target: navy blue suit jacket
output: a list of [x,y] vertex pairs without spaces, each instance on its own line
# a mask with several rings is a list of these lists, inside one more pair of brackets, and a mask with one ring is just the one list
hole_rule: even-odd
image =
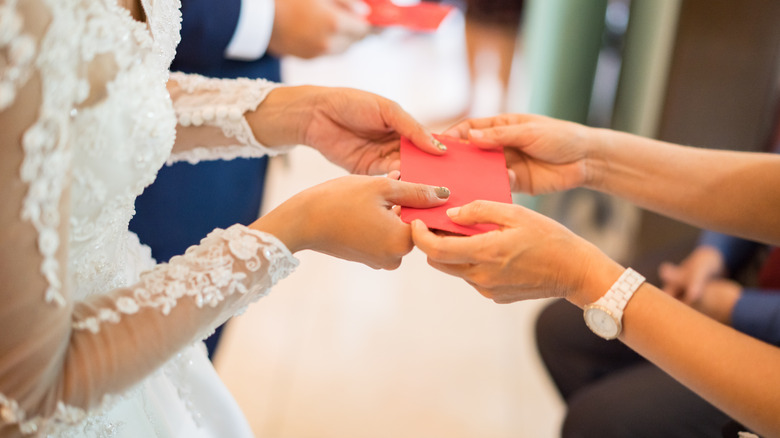
[[[181,254],[190,246],[197,243],[216,227],[224,228],[236,223],[249,224],[257,218],[262,197],[267,158],[201,162],[196,165],[179,163],[161,168],[156,180],[136,201],[136,214],[130,224],[130,229],[138,234],[141,241],[151,247],[153,255],[158,262],[166,261],[175,255]],[[182,0],[182,37],[171,70],[226,78],[245,77],[256,78],[261,77],[275,81],[280,81],[279,60],[269,54],[256,61],[237,61],[225,59],[224,53],[233,35],[239,18],[241,0]]]

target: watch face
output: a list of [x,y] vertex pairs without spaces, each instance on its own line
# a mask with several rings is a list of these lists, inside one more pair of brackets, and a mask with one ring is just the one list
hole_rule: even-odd
[[585,313],[585,320],[590,329],[600,336],[607,339],[614,339],[619,333],[619,327],[614,317],[609,312],[602,308],[594,306],[588,308]]

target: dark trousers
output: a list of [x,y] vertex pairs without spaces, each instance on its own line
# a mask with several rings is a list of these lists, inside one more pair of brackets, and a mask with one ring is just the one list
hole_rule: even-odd
[[556,386],[566,402],[567,410],[561,433],[563,438],[584,437],[605,438],[616,437],[648,438],[703,437],[721,437],[724,426],[729,423],[730,418],[617,340],[606,341],[593,334],[583,322],[582,310],[564,300],[554,302],[542,311],[536,323],[536,339],[539,352]]

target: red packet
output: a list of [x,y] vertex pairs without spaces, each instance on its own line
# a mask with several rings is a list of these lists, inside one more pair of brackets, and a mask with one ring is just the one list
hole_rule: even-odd
[[496,224],[479,224],[471,226],[463,226],[452,222],[446,214],[446,209],[467,204],[475,200],[487,200],[508,203],[512,203],[511,192],[504,154],[501,150],[483,150],[465,140],[445,136],[435,135],[433,136],[447,146],[448,150],[446,154],[439,156],[432,155],[422,151],[416,147],[406,138],[401,138],[401,179],[405,181],[447,187],[451,192],[450,198],[444,205],[428,209],[401,207],[401,219],[408,224],[415,219],[420,219],[430,228],[466,235],[472,235],[498,229]]
[[366,18],[368,22],[377,27],[401,26],[414,31],[423,32],[432,32],[436,30],[444,19],[454,8],[452,5],[446,5],[438,3],[422,1],[420,3],[408,6],[400,6],[395,4],[390,0],[364,0],[371,10],[369,14]]

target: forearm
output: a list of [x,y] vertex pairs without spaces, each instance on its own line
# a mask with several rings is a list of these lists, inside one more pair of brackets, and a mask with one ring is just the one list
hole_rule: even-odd
[[780,156],[766,154],[713,150],[680,146],[615,131],[593,130],[594,140],[589,167],[590,180],[587,187],[628,199],[640,206],[697,226],[775,244],[780,243]]
[[624,330],[620,340],[668,373],[673,377],[731,416],[763,436],[777,436],[780,432],[780,419],[776,410],[780,403],[780,394],[776,391],[780,384],[780,375],[777,371],[780,364],[780,349],[738,332],[703,315],[648,284],[644,284],[629,303],[623,316]]
[[[638,290],[625,308],[622,320],[623,328],[619,339],[628,346],[717,407],[763,436],[777,436],[780,431],[780,419],[775,408],[780,405],[780,393],[776,392],[780,384],[780,349],[748,336],[705,316],[646,282]],[[583,283],[568,299],[580,308],[599,299],[620,274],[622,268],[603,255],[593,259]]]
[[764,289],[753,289],[747,288],[742,290],[742,293],[736,303],[732,308],[730,317],[732,326],[739,331],[777,346],[780,346],[780,290]]

